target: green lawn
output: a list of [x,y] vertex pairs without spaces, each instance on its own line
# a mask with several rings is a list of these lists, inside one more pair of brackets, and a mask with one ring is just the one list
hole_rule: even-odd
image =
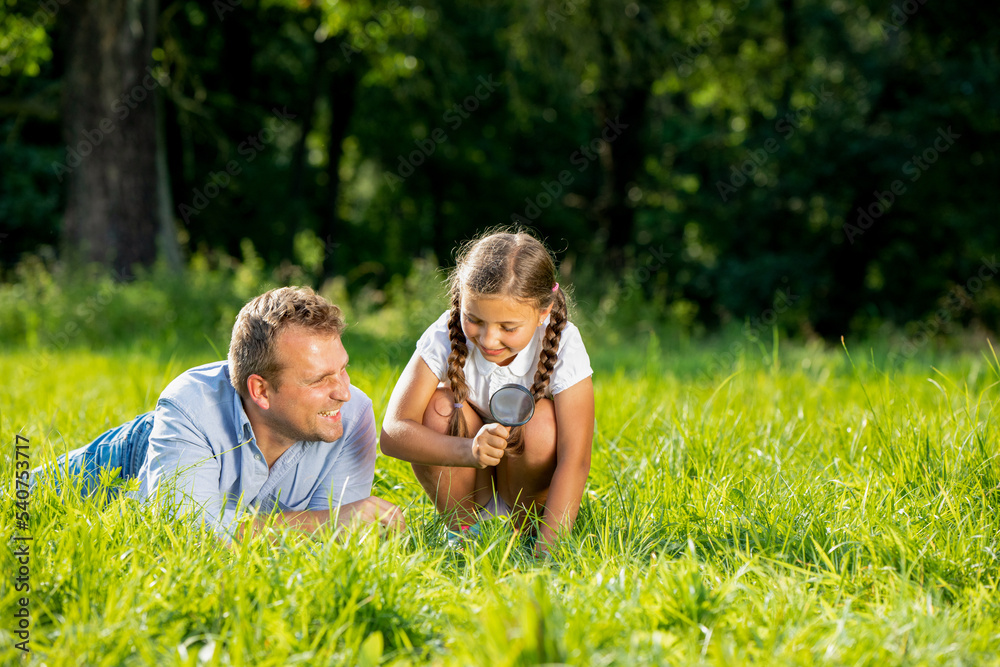
[[[631,354],[616,370],[614,351],[595,349],[598,424],[591,476],[574,534],[550,560],[538,563],[502,523],[490,525],[473,548],[458,554],[445,549],[442,529],[404,463],[379,457],[375,492],[404,506],[410,530],[403,538],[386,540],[371,532],[316,540],[292,534],[226,549],[202,532],[159,519],[154,510],[123,499],[105,504],[38,491],[31,500],[30,605],[32,662],[50,665],[188,664],[261,665],[315,664],[574,665],[708,664],[955,665],[1000,664],[1000,469],[997,404],[1000,369],[990,348],[887,372],[860,348],[851,348],[855,370],[843,350],[787,345],[766,363],[743,365],[734,376],[698,374],[717,357],[712,348],[689,344],[682,350]],[[160,390],[177,374],[216,355],[126,351],[98,354],[81,351],[46,354],[14,350],[0,355],[0,428],[3,489],[12,489],[15,432],[29,437],[32,466],[152,407]],[[353,381],[371,396],[380,420],[400,365],[348,341]],[[16,560],[5,548],[0,572],[0,664],[15,663]],[[15,533],[12,504],[3,507],[5,542]]]

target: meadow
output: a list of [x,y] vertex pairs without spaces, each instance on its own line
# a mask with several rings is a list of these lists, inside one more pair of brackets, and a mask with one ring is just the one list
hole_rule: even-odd
[[[495,519],[464,552],[447,548],[443,527],[404,462],[380,456],[374,492],[403,506],[409,530],[399,537],[368,530],[311,536],[281,531],[227,548],[199,529],[158,516],[155,508],[121,497],[108,501],[36,490],[30,500],[28,533],[16,526],[13,493],[15,445],[26,444],[33,467],[152,407],[164,385],[186,368],[223,357],[231,308],[202,318],[217,328],[189,335],[177,323],[195,315],[201,301],[178,302],[164,326],[117,320],[125,313],[165,311],[164,302],[114,289],[71,334],[59,308],[86,300],[34,280],[0,290],[5,347],[0,352],[0,470],[4,549],[0,558],[0,664],[20,664],[15,613],[25,596],[30,614],[30,664],[61,665],[553,665],[767,664],[792,665],[1000,665],[1000,517],[997,397],[1000,365],[988,341],[951,353],[929,344],[904,363],[889,364],[885,352],[848,340],[845,347],[781,341],[704,340],[623,328],[587,338],[595,369],[597,423],[591,474],[575,530],[547,560],[536,560],[526,540]],[[440,305],[363,315],[345,336],[353,382],[372,398],[378,420],[415,338],[401,323],[424,324]],[[14,535],[30,534],[30,592],[18,592]],[[10,316],[27,296],[35,306]],[[211,298],[211,285],[200,285],[202,300]]]
[[[152,509],[122,498],[107,502],[36,491],[30,502],[30,662],[49,665],[196,664],[494,665],[773,664],[997,664],[1000,647],[1000,598],[997,594],[1000,484],[995,407],[1000,367],[988,346],[982,353],[950,356],[927,368],[916,361],[891,372],[837,349],[787,344],[767,361],[742,360],[730,376],[700,377],[689,370],[711,361],[712,346],[690,343],[683,354],[672,354],[668,345],[644,349],[643,364],[617,365],[612,354],[595,356],[598,417],[591,476],[575,531],[548,560],[535,561],[527,544],[500,521],[491,523],[473,546],[459,553],[446,548],[442,527],[403,463],[383,456],[377,461],[376,492],[405,507],[409,531],[398,538],[361,530],[346,536],[282,534],[226,548],[199,530],[158,518]],[[164,384],[187,367],[213,359],[215,352],[169,356],[155,349],[50,352],[42,369],[37,351],[9,350],[0,357],[4,488],[12,481],[15,432],[29,438],[33,466],[151,407]],[[400,367],[373,348],[351,347],[353,382],[372,397],[379,420]],[[2,609],[15,610],[13,551],[2,556]],[[19,656],[8,610],[0,631],[0,662],[14,664]],[[15,533],[10,502],[3,509],[5,542]]]

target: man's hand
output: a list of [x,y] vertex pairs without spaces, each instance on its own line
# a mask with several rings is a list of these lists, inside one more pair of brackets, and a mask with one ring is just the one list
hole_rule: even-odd
[[240,526],[236,536],[240,541],[248,534],[265,529],[269,524],[275,527],[286,526],[308,533],[312,533],[331,523],[336,516],[336,527],[347,527],[355,523],[364,525],[378,523],[388,529],[403,532],[406,528],[402,513],[393,503],[373,496],[343,505],[339,509],[329,510],[308,510],[285,512],[269,517],[259,517],[248,523]]
[[510,431],[508,427],[495,423],[491,423],[483,426],[473,438],[471,446],[475,467],[482,468],[490,466],[496,466],[504,455]]
[[405,520],[399,508],[390,502],[374,496],[340,506],[339,510],[334,510],[338,526],[347,527],[356,522],[363,524],[379,523],[386,528],[401,532],[406,530]]

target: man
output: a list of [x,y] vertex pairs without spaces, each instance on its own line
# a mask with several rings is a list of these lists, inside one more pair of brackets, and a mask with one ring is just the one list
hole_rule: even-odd
[[[272,289],[247,303],[236,318],[227,361],[214,362],[187,371],[170,383],[161,395],[154,410],[102,435],[86,446],[57,459],[59,481],[65,483],[77,475],[85,490],[92,491],[102,468],[121,468],[122,479],[139,478],[138,497],[166,500],[181,513],[204,521],[226,539],[243,534],[236,521],[247,509],[257,512],[249,527],[257,528],[270,521],[312,531],[335,519],[340,526],[355,520],[405,529],[398,507],[371,494],[376,453],[376,430],[371,400],[349,382],[347,353],[340,339],[345,325],[340,309],[306,287]],[[46,472],[40,467],[32,478],[40,481]]]

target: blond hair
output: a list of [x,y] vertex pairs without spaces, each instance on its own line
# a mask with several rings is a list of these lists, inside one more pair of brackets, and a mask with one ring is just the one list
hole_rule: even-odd
[[302,327],[311,332],[340,336],[346,327],[341,309],[307,287],[284,287],[271,290],[254,298],[243,307],[237,317],[234,325],[228,353],[228,360],[231,384],[243,398],[249,398],[247,383],[250,375],[259,375],[277,388],[277,379],[281,366],[277,356],[276,342],[280,333],[290,327]]

